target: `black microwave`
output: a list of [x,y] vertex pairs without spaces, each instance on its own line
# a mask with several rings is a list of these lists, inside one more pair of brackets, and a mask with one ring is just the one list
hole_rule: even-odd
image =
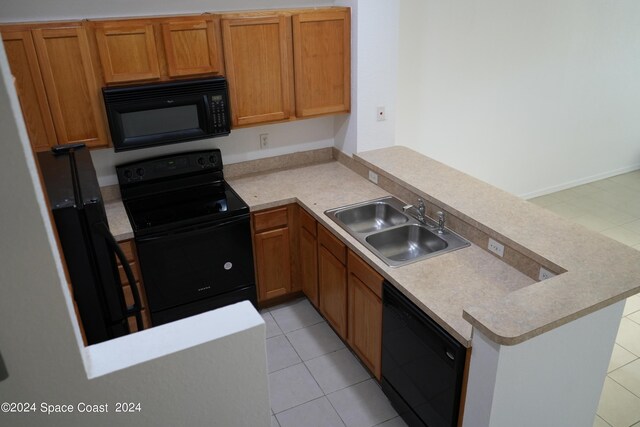
[[104,88],[102,90],[113,145],[115,152],[228,135],[230,132],[230,117],[227,82],[223,76],[210,78]]

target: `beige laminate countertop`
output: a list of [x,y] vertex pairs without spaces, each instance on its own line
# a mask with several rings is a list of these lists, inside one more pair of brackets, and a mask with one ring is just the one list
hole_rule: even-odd
[[462,318],[463,307],[480,300],[488,304],[503,298],[510,292],[535,282],[474,245],[463,249],[398,268],[390,268],[324,214],[325,210],[390,195],[336,161],[322,164],[228,180],[232,187],[255,211],[297,201],[323,225],[329,229],[372,266],[464,345],[470,346],[472,326]]
[[[418,193],[436,199],[445,207],[479,228],[498,232],[509,243],[521,246],[569,271],[560,275],[538,283],[475,245],[399,268],[390,268],[324,214],[325,210],[389,195],[384,191],[337,161],[229,179],[229,183],[254,211],[296,202],[305,208],[323,225],[330,230],[464,345],[471,346],[472,324],[494,341],[501,344],[516,344],[638,292],[640,284],[640,253],[623,245],[564,220],[536,206],[403,147],[391,147],[354,156],[357,161]],[[119,241],[134,236],[121,202],[113,201],[106,205],[111,230]]]

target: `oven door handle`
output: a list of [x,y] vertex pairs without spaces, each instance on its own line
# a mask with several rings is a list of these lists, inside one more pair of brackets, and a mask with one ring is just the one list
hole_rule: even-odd
[[180,237],[187,237],[194,234],[202,233],[202,232],[248,220],[249,216],[247,214],[227,220],[221,220],[214,222],[187,227],[182,228],[146,237],[136,237],[136,242],[141,243],[151,242],[166,238],[171,236],[180,235]]
[[[94,225],[95,230],[102,236],[104,237],[107,244],[115,254],[119,260],[124,270],[126,277],[129,282],[134,302],[133,306],[127,308],[125,303],[127,318],[131,315],[135,315],[136,319],[137,330],[140,331],[144,329],[141,314],[141,301],[136,283],[135,278],[124,253],[117,243],[107,226],[103,221]],[[130,334],[131,332],[127,321],[127,326]],[[119,286],[123,286],[120,282]]]

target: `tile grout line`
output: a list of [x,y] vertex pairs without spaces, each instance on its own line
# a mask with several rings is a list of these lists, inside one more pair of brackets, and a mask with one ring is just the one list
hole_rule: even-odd
[[[637,398],[640,399],[640,396],[636,395],[633,391],[630,390],[622,384],[617,381],[613,378],[611,378],[608,374],[607,377],[608,377],[617,384],[630,393]],[[640,419],[639,419],[634,423],[640,422]]]

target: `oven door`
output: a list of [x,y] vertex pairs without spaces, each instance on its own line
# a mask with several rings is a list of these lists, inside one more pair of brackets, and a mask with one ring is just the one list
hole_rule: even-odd
[[[226,296],[250,286],[255,302],[255,278],[249,215],[242,216],[164,233],[136,238],[136,243],[143,280],[153,321],[154,313],[191,303],[216,298],[229,301]],[[203,307],[203,303],[193,305]],[[212,303],[209,309],[216,308]],[[193,312],[186,315],[197,314]]]

